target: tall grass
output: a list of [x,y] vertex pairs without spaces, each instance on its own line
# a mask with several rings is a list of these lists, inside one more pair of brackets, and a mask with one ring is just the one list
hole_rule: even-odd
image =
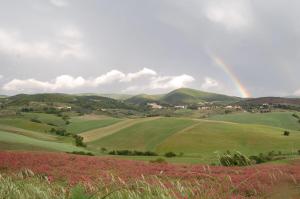
[[264,196],[264,192],[248,185],[246,181],[238,185],[233,184],[230,177],[226,176],[223,178],[217,178],[208,175],[200,179],[190,181],[180,180],[164,179],[157,176],[153,176],[146,178],[142,176],[142,177],[131,182],[125,182],[120,178],[112,176],[111,179],[111,184],[105,184],[101,182],[92,185],[90,184],[78,184],[72,187],[62,182],[54,182],[50,179],[44,176],[36,175],[30,170],[24,170],[16,174],[4,174],[0,175],[0,198],[11,199],[88,199],[118,199],[122,198],[133,199],[170,199],[179,198],[183,199],[188,198],[214,199],[227,198],[260,198]]

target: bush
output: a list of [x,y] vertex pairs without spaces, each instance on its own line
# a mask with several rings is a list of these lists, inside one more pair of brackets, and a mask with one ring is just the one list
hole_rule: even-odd
[[166,163],[168,162],[164,159],[162,158],[158,158],[154,160],[151,160],[148,162],[153,163]]
[[94,156],[94,154],[90,152],[78,151],[74,151],[72,152],[68,152],[66,153],[72,154],[81,155]]
[[176,154],[172,152],[167,152],[167,154],[166,152],[164,156],[169,158],[177,156],[176,155]]
[[298,115],[295,113],[291,115],[294,117],[300,119],[299,115]]
[[43,123],[41,121],[35,118],[33,118],[29,121],[37,123]]
[[108,150],[104,147],[101,148],[102,153],[104,153]]
[[284,135],[283,133],[284,136],[289,136],[290,134],[290,132],[288,131],[284,131]]

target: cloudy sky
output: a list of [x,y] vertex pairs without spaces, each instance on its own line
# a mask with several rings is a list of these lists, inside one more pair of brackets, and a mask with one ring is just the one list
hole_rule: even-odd
[[3,0],[0,3],[0,94],[7,94],[49,92],[81,93],[85,92],[108,93],[163,93],[176,88],[187,87],[245,97],[300,95],[300,1],[296,0],[152,0],[145,1],[135,0]]

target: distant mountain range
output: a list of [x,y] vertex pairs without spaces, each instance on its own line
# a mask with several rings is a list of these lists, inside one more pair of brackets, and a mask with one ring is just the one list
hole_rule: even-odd
[[300,98],[278,97],[271,97],[249,98],[242,98],[234,96],[229,96],[221,94],[206,92],[194,89],[186,88],[180,88],[165,94],[155,95],[142,94],[133,96],[124,94],[95,94],[91,93],[71,95],[71,94],[50,93],[44,94],[35,94],[29,95],[25,94],[21,94],[9,97],[1,96],[0,99],[6,98],[8,99],[7,103],[17,105],[27,104],[31,101],[44,102],[57,102],[64,103],[81,104],[96,103],[105,107],[126,107],[130,108],[130,104],[133,105],[145,105],[151,102],[155,102],[159,104],[174,105],[179,105],[198,104],[207,102],[211,103],[227,105],[225,104],[239,104],[243,105],[252,104],[262,104],[266,103],[271,104],[280,104],[293,105],[300,106]]

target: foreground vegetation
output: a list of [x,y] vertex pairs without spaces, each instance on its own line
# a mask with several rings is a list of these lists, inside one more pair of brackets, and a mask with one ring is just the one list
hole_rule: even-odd
[[151,163],[145,163],[132,161],[54,153],[14,153],[0,152],[0,198],[5,198],[9,199],[20,198],[28,199],[35,198],[80,199],[95,198],[127,198],[131,199],[144,198],[205,198],[209,199],[230,198],[280,198],[282,192],[286,198],[297,198],[300,193],[297,188],[300,178],[299,161],[293,161],[284,165],[266,165],[246,167],[212,167],[205,165],[194,165],[194,166]]

